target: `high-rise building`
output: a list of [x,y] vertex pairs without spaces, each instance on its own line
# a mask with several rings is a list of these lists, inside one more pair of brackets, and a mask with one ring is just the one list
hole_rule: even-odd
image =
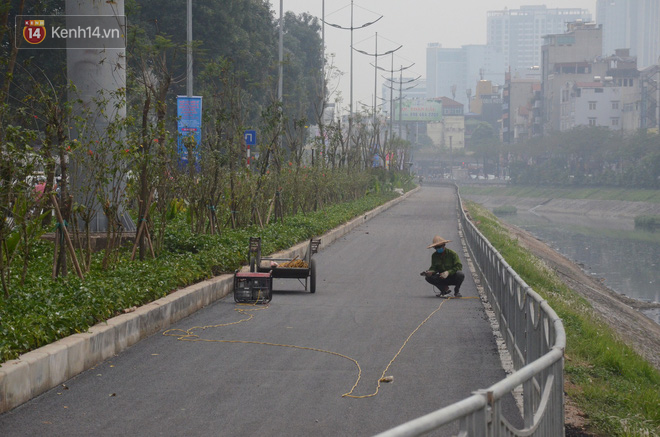
[[430,99],[441,97],[448,97],[467,106],[471,97],[475,92],[477,83],[483,79],[490,80],[494,83],[503,83],[504,71],[501,66],[502,58],[497,52],[487,50],[486,45],[465,45],[460,48],[444,48],[438,43],[430,43],[427,48],[426,81],[426,97]]
[[603,26],[603,55],[608,56],[614,54],[616,49],[629,48],[631,55],[637,57],[638,67],[643,68],[658,64],[660,55],[660,1],[656,0],[597,0],[597,6],[596,17],[597,23]]
[[504,72],[509,71],[514,72],[541,65],[541,50],[544,35],[565,33],[567,22],[581,21],[586,22],[591,21],[591,15],[588,10],[579,8],[548,8],[544,5],[536,6],[523,6],[519,9],[507,9],[487,12],[487,45],[490,51],[502,51],[503,57],[502,78],[496,83],[503,84]]

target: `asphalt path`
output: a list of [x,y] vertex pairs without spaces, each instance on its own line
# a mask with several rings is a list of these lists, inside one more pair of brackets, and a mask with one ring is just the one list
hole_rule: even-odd
[[[155,334],[123,352],[0,417],[0,436],[256,436],[370,436],[468,397],[475,390],[487,387],[504,378],[492,330],[466,263],[459,237],[455,196],[452,188],[425,187],[314,255],[317,265],[317,293],[306,292],[296,279],[276,280],[272,302],[266,306],[235,305],[231,294],[169,328],[177,330]],[[431,251],[427,248],[435,234],[454,241],[447,246],[459,252],[466,275],[461,299],[440,299],[418,273],[429,268]],[[511,398],[504,408],[513,418],[517,412]],[[434,435],[451,435],[457,430],[450,425]],[[393,377],[392,383],[377,383],[382,375]]]

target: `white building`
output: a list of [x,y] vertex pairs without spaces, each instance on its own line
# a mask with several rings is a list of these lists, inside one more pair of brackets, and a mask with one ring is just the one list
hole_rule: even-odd
[[599,126],[618,131],[623,129],[622,116],[623,105],[622,100],[622,87],[616,86],[613,80],[609,79],[604,81],[567,83],[562,91],[561,114],[561,131],[566,131],[578,126]]

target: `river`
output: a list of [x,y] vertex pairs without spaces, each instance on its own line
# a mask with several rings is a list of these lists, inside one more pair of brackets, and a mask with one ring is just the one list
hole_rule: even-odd
[[[499,216],[501,220],[526,230],[571,260],[578,264],[586,271],[594,276],[603,280],[605,285],[619,293],[644,302],[660,302],[660,232],[634,230],[634,220],[629,218],[590,218],[577,214],[545,214],[519,210],[517,214]],[[660,308],[648,308],[641,311],[660,324]]]

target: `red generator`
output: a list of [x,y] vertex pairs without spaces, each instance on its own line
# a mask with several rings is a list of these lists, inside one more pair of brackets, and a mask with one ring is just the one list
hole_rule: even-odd
[[272,272],[242,272],[236,271],[234,277],[234,299],[237,303],[260,304],[266,304],[270,302],[272,298]]

